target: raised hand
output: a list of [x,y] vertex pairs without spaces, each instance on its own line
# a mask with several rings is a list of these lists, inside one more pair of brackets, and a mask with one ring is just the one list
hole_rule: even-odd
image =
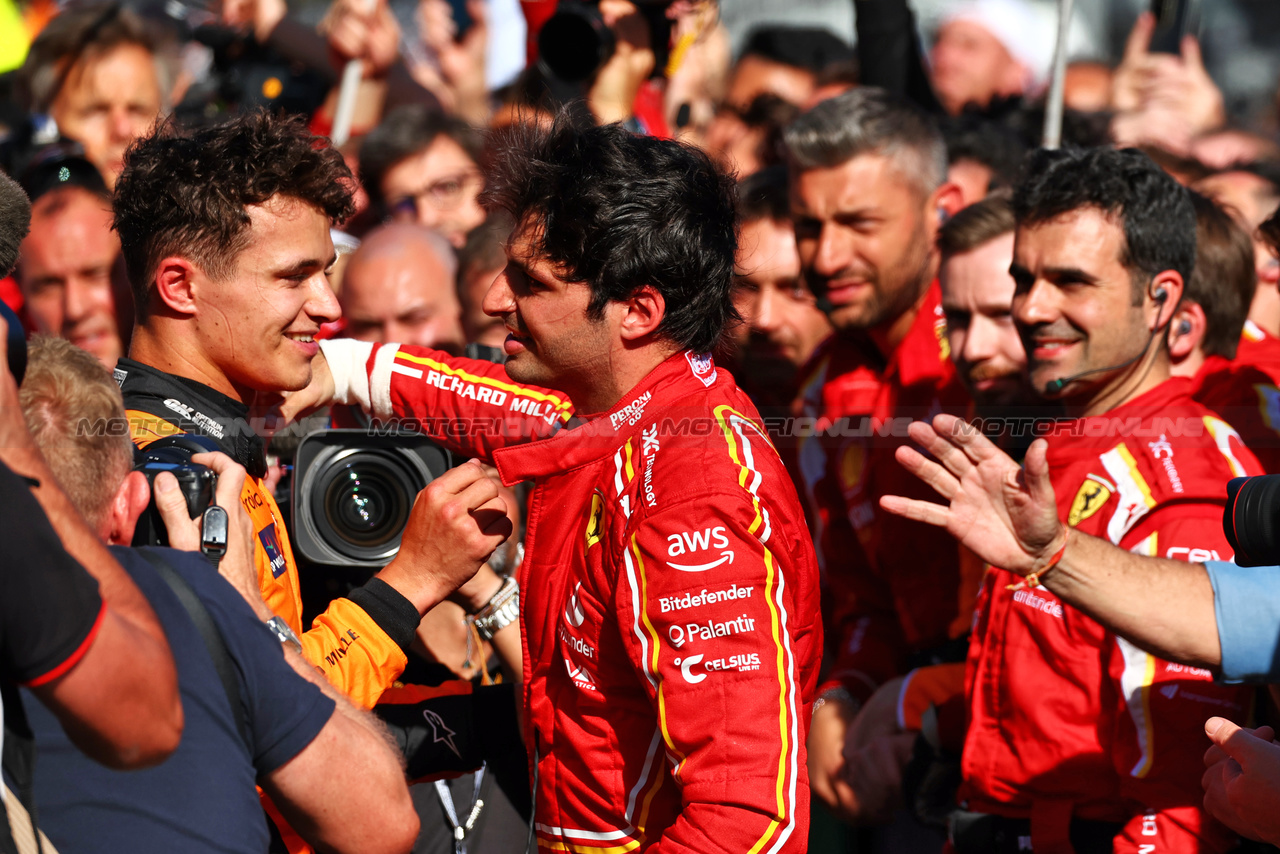
[[909,429],[911,438],[935,458],[931,460],[907,445],[896,449],[898,462],[934,489],[949,504],[940,504],[898,496],[883,496],[879,503],[888,512],[943,528],[987,563],[1025,575],[1041,570],[1064,543],[1067,531],[1059,519],[1046,456],[1048,443],[1039,439],[1030,446],[1023,468],[969,424],[951,415],[937,415],[931,424],[915,421]]

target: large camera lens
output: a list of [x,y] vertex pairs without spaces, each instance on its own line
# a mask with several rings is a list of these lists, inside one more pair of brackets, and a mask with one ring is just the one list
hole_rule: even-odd
[[334,455],[314,478],[311,489],[311,505],[319,511],[314,514],[314,521],[323,539],[346,558],[358,561],[389,559],[397,550],[415,498],[428,479],[403,456],[381,450],[355,449]]
[[1223,521],[1225,535],[1235,551],[1235,561],[1238,565],[1250,567],[1280,564],[1280,474],[1231,479],[1228,484],[1228,498]]
[[347,465],[346,476],[338,475],[331,481],[323,503],[326,521],[348,539],[363,546],[379,546],[391,539],[407,522],[409,506],[403,491],[388,472],[377,461],[366,461],[358,468],[353,462]]
[[616,46],[616,38],[604,21],[597,7],[574,0],[562,0],[553,16],[545,22],[538,35],[539,60],[552,75],[566,82],[579,82],[587,80],[612,56]]

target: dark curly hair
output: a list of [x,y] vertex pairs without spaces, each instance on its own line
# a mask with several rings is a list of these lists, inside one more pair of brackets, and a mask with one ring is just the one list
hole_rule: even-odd
[[736,186],[702,151],[677,142],[632,134],[619,125],[579,127],[563,113],[549,128],[514,124],[495,137],[489,187],[482,199],[488,207],[506,210],[525,232],[537,239],[536,252],[557,266],[564,280],[586,283],[592,291],[587,317],[600,319],[608,302],[623,300],[647,284],[663,295],[666,311],[657,332],[680,347],[708,353],[715,347],[728,323],[739,319],[730,299],[736,244]]
[[151,281],[157,264],[170,254],[188,258],[213,279],[222,280],[231,274],[236,257],[249,244],[251,223],[246,207],[263,204],[277,195],[297,199],[317,208],[336,223],[352,216],[354,179],[338,151],[325,140],[310,133],[301,117],[286,118],[258,109],[216,126],[187,131],[170,126],[161,127],[131,145],[113,197],[114,227],[119,234],[139,321],[145,319]]
[[1093,208],[1117,220],[1123,229],[1126,241],[1120,262],[1129,270],[1137,304],[1154,275],[1167,270],[1177,271],[1185,281],[1191,276],[1196,260],[1196,214],[1189,193],[1145,154],[1135,149],[1039,149],[1027,157],[1022,178],[1013,195],[1013,209],[1019,226],[1040,224],[1075,210]]

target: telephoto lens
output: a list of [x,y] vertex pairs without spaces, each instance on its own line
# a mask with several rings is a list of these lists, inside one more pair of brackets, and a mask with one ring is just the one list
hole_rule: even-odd
[[1266,475],[1232,479],[1227,486],[1228,497],[1223,519],[1225,535],[1235,552],[1234,563],[1246,567],[1280,565],[1280,475]]
[[305,437],[295,456],[292,535],[295,553],[312,564],[357,568],[381,568],[394,557],[418,492],[452,465],[450,454],[418,433],[373,435],[363,430],[320,430]]

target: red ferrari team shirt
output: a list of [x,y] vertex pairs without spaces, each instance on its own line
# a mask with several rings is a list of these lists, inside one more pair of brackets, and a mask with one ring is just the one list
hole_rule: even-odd
[[[964,745],[962,798],[970,809],[1024,818],[1046,822],[1075,817],[1125,823],[1115,851],[1228,851],[1235,836],[1203,813],[1202,757],[1209,744],[1202,725],[1213,714],[1243,721],[1249,714],[1247,689],[1214,684],[1209,671],[1171,663],[1146,654],[1039,587],[1014,589],[1020,577],[1000,569],[990,570],[980,599],[965,677],[971,720]],[[1191,380],[1173,379],[1104,415],[1062,422],[1050,434],[1049,465],[1061,519],[1074,528],[1140,554],[1192,561],[1232,558],[1221,524],[1229,478],[1260,473],[1260,466],[1233,428],[1191,398]]]
[[913,654],[925,653],[967,633],[982,567],[974,562],[963,572],[957,544],[945,531],[883,512],[878,498],[888,493],[936,501],[933,491],[903,469],[894,458],[895,448],[908,441],[907,426],[914,420],[926,420],[943,411],[963,415],[968,397],[957,381],[950,359],[937,283],[933,283],[901,345],[885,360],[866,337],[833,336],[818,349],[801,383],[801,427],[813,427],[812,436],[801,439],[798,455],[819,547],[830,612],[829,630],[836,655],[831,677],[863,700],[881,683],[906,671]]

